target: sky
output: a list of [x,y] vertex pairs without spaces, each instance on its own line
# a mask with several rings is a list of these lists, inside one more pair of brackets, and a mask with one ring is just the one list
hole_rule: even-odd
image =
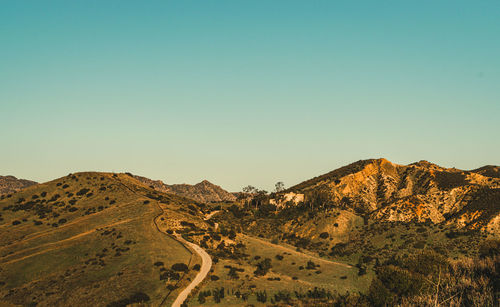
[[43,182],[79,171],[99,171],[130,172],[169,183],[195,183],[206,179],[234,192],[249,184],[271,191],[276,181],[283,181],[287,187],[360,159],[383,157],[401,165],[425,159],[446,167],[472,169],[488,164],[500,165],[500,1],[281,1],[239,0],[217,1],[112,1],[37,1],[0,0],[0,173]]

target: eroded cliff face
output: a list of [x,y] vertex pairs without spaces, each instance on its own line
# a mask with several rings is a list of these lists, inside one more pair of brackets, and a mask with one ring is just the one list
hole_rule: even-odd
[[309,203],[313,206],[337,206],[344,209],[353,210],[356,214],[366,216],[375,220],[398,221],[408,222],[412,221],[442,223],[455,223],[460,226],[472,228],[498,231],[498,217],[500,209],[500,178],[488,177],[475,172],[444,168],[426,161],[422,161],[408,165],[397,165],[385,159],[360,161],[292,187],[287,192],[303,193],[305,197],[304,201]]

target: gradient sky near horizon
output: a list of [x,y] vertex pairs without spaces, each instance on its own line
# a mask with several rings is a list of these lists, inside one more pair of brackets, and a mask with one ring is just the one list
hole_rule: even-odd
[[235,192],[248,183],[270,191],[279,179],[289,186],[360,159],[384,157],[395,163],[405,164],[424,159],[448,167],[471,169],[487,164],[500,164],[500,1],[494,1],[185,1],[0,1],[0,175],[10,175],[44,182],[73,172],[86,170],[130,172],[170,183],[194,183],[207,179]]

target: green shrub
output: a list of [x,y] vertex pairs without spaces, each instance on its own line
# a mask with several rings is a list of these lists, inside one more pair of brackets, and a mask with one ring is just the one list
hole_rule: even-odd
[[262,276],[266,275],[269,270],[272,266],[271,263],[271,259],[267,258],[264,259],[257,264],[257,268],[254,272],[254,275],[258,276]]
[[391,306],[394,299],[394,294],[391,293],[378,278],[375,278],[371,283],[369,289],[368,295],[369,299],[374,306]]
[[177,271],[187,272],[188,270],[188,266],[186,264],[182,263],[176,263],[171,266],[171,268],[172,270]]
[[129,297],[121,300],[110,303],[106,306],[111,307],[125,307],[125,306],[137,303],[144,303],[149,301],[150,297],[146,294],[141,292],[137,292]]
[[480,257],[484,258],[487,257],[492,257],[498,255],[500,255],[500,240],[496,240],[490,239],[492,240],[487,240],[482,244],[480,245],[479,249],[479,253]]

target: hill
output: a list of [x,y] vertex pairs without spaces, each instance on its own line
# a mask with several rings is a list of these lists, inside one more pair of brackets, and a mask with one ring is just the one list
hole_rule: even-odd
[[495,178],[500,178],[500,166],[488,165],[471,171],[472,172],[480,174],[484,176]]
[[12,176],[0,176],[0,195],[2,194],[6,194],[14,192],[28,187],[37,184],[37,182],[24,179],[17,179],[16,177]]
[[[307,306],[389,306],[396,305],[413,306],[448,305],[467,306],[471,305],[494,306],[500,295],[500,284],[495,282],[500,276],[496,268],[500,262],[500,233],[498,229],[500,205],[499,191],[500,183],[498,179],[467,171],[445,168],[426,161],[403,165],[394,164],[384,159],[370,159],[356,162],[299,184],[279,193],[266,196],[258,195],[239,204],[224,207],[211,219],[223,229],[236,232],[235,243],[245,245],[245,253],[251,254],[250,258],[224,258],[223,265],[216,265],[216,272],[222,273],[220,283],[209,281],[203,289],[238,284],[242,294],[261,290],[258,302],[268,301],[272,304]],[[246,272],[254,266],[270,268],[268,281],[250,282],[235,277],[234,272]],[[341,273],[341,267],[326,268],[328,277],[324,279],[322,263],[319,269],[308,262],[319,263],[318,259],[351,267]],[[241,305],[242,301],[231,297],[223,302],[228,305]],[[224,256],[220,251],[212,250],[212,254]],[[297,265],[309,258],[306,265]],[[302,286],[292,283],[299,280]]]
[[305,202],[314,207],[324,207],[333,206],[345,209],[365,218],[387,221],[401,221],[408,222],[413,221],[424,222],[428,220],[434,223],[446,222],[469,228],[479,228],[494,232],[499,232],[500,194],[500,179],[481,175],[475,172],[444,168],[426,161],[422,161],[408,165],[400,165],[392,163],[384,159],[371,159],[359,161],[291,187],[285,193],[303,194]]
[[[173,300],[176,294],[195,273],[192,268],[199,260],[184,246],[167,233],[189,221],[189,225],[199,225],[200,229],[210,227],[203,222],[202,207],[187,199],[175,195],[161,193],[152,189],[126,174],[94,173],[77,173],[49,182],[29,187],[16,193],[2,196],[0,203],[1,212],[0,225],[0,304],[59,306],[77,306],[82,305],[115,306],[142,301],[155,305]],[[188,265],[187,271],[178,272],[170,268],[177,263]]]
[[[444,168],[426,161],[405,165],[394,164],[383,158],[360,161],[306,181],[277,194],[260,194],[234,202],[198,201],[176,194],[163,182],[127,174],[100,173],[90,172],[73,174],[0,197],[0,305],[79,306],[83,305],[116,306],[138,303],[154,306],[167,306],[203,272],[209,271],[194,251],[193,243],[207,252],[213,264],[207,276],[188,298],[189,306],[392,306],[426,306],[450,303],[455,306],[494,306],[500,295],[499,275],[500,247],[498,227],[498,201],[499,179],[468,171]],[[176,193],[187,195],[201,189],[213,196],[213,184],[203,182],[198,185],[179,188]]]
[[148,178],[139,176],[133,176],[137,179],[147,185],[150,186],[159,191],[167,193],[171,193],[188,198],[189,198],[202,203],[219,202],[231,202],[236,200],[236,197],[219,186],[212,183],[206,180],[203,181],[194,185],[184,184],[178,184],[168,185],[159,180],[152,180]]

